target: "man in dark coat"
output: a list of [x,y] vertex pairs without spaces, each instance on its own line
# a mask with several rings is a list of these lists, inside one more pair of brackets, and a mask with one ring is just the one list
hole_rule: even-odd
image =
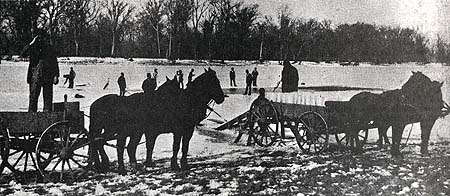
[[250,94],[251,96],[251,87],[253,79],[251,74],[250,73],[248,69],[246,71],[246,88],[244,94],[245,95],[247,95],[247,91],[249,96]]
[[68,89],[69,88],[73,88],[74,83],[74,79],[76,76],[76,74],[74,70],[73,71],[73,67],[70,67],[70,71],[69,74],[64,75],[64,76],[66,79],[64,83],[65,85],[68,81],[69,83]]
[[193,81],[193,77],[195,76],[194,72],[194,68],[193,70],[192,68],[188,75],[188,85]]
[[52,111],[52,107],[53,105],[52,101],[53,97],[53,85],[58,83],[59,73],[59,68],[56,53],[52,46],[49,42],[48,38],[48,34],[43,30],[39,30],[37,34],[32,41],[32,42],[24,47],[21,53],[21,57],[29,57],[29,63],[27,75],[27,82],[29,85],[30,90],[29,103],[29,112],[37,112],[38,98],[42,88],[43,92],[43,96],[44,104],[43,110],[46,112]]
[[257,85],[257,78],[259,74],[256,67],[255,67],[253,71],[252,70],[253,85],[254,86],[256,87]]
[[180,86],[181,89],[184,89],[184,77],[182,71],[183,70],[178,70],[180,71],[177,71],[178,78],[178,82]]
[[233,87],[234,85],[234,87],[238,86],[236,84],[235,77],[236,79],[236,74],[233,67],[232,69],[231,67],[231,70],[229,74],[230,80],[230,86]]
[[118,79],[118,83],[120,91],[119,96],[125,96],[126,82],[124,75],[124,73],[122,72],[120,77]]
[[291,65],[289,61],[287,60],[286,59],[283,63],[282,78],[281,77],[282,87],[282,92],[296,92],[298,89],[298,82],[299,78],[297,69]]
[[156,88],[157,84],[156,86],[156,79],[155,79],[151,77],[151,73],[147,73],[147,78],[143,81],[142,88],[145,94],[153,92]]

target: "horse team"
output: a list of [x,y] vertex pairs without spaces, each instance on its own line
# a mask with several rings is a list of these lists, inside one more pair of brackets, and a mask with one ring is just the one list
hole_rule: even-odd
[[[166,77],[166,82],[155,91],[151,93],[136,93],[126,97],[110,94],[97,99],[90,108],[90,133],[93,138],[99,138],[89,146],[95,168],[100,171],[109,170],[109,159],[103,147],[108,140],[117,139],[118,167],[119,173],[124,174],[125,170],[123,156],[127,137],[130,138],[127,150],[131,166],[136,165],[136,150],[141,138],[145,133],[147,154],[144,166],[154,166],[152,154],[157,136],[163,133],[173,133],[173,154],[171,160],[171,170],[185,170],[189,169],[187,158],[189,143],[196,125],[206,118],[207,104],[212,100],[219,104],[223,103],[225,97],[215,71],[211,69],[205,69],[205,72],[198,77],[185,89],[180,89],[176,78],[170,79]],[[392,127],[392,140],[391,155],[396,156],[400,155],[399,145],[405,125],[414,122],[421,122],[422,140],[421,153],[428,155],[428,142],[431,130],[436,120],[442,115],[443,102],[441,88],[443,84],[432,80],[420,72],[413,72],[412,76],[400,89],[388,91],[381,94],[376,94],[368,92],[362,92],[352,97],[348,103],[352,110],[365,113],[360,118],[374,123],[378,128],[381,141],[389,142],[386,135],[387,128]],[[182,155],[179,166],[177,158],[181,143]]]
[[[207,104],[212,100],[219,104],[223,103],[225,97],[215,71],[211,69],[205,70],[205,73],[196,78],[186,89],[180,89],[176,78],[170,79],[166,77],[166,82],[152,93],[137,93],[127,97],[110,94],[97,99],[92,105],[90,111],[90,134],[95,138],[104,138],[94,142],[89,148],[97,170],[107,170],[109,167],[109,159],[103,147],[106,141],[117,138],[117,151],[118,155],[119,173],[125,173],[123,155],[127,136],[131,138],[127,147],[127,151],[132,165],[136,165],[136,149],[143,134],[145,134],[146,140],[147,156],[144,165],[153,167],[152,154],[156,139],[159,134],[166,133],[173,133],[173,155],[171,159],[171,168],[174,170],[184,169],[183,170],[189,169],[187,158],[189,147],[189,143],[196,125],[206,117]],[[178,164],[177,158],[181,142],[182,146],[181,168]]]

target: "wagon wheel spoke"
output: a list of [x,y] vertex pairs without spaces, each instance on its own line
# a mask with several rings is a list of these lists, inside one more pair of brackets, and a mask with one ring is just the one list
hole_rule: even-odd
[[77,142],[80,137],[81,136],[85,134],[83,132],[79,132],[81,133],[78,133],[75,139],[71,142],[70,147],[72,148],[76,142]]
[[77,161],[73,158],[71,156],[70,160],[71,160],[81,168],[85,167],[83,166]]
[[57,154],[60,152],[58,150],[54,149],[44,148],[39,149],[43,152],[51,154]]
[[70,136],[72,127],[68,127],[66,138],[66,142],[65,147],[68,147],[70,142]]
[[65,164],[65,160],[62,160],[62,164],[61,169],[59,181],[62,182],[63,181],[64,169]]
[[87,158],[88,160],[89,156],[79,154],[73,153],[73,156],[82,157],[83,158]]
[[55,171],[56,167],[58,166],[62,159],[58,159],[58,160],[51,170],[50,173],[56,172]]
[[12,166],[15,168],[19,162],[22,158],[24,154],[26,154],[23,150],[22,153],[16,161]]
[[14,152],[9,154],[8,156],[12,156],[20,152],[23,152],[19,150],[17,150]]
[[46,168],[51,162],[53,160],[59,157],[57,156],[55,156],[51,155],[51,156],[48,157],[50,158],[45,158],[41,156],[42,159],[44,159],[43,164],[43,168]]
[[26,154],[25,152],[25,160],[24,165],[23,172],[27,172],[26,171],[28,160],[28,155],[31,154],[27,152]]
[[67,159],[66,161],[68,168],[68,173],[71,173],[72,171],[72,169],[70,163],[70,159]]

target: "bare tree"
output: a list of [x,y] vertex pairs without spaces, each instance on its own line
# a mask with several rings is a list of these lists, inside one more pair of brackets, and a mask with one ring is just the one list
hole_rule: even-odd
[[140,12],[140,17],[141,21],[145,23],[149,23],[150,25],[156,33],[156,37],[157,45],[158,56],[161,57],[161,47],[160,32],[162,28],[163,22],[163,15],[164,17],[163,6],[164,0],[148,0],[145,5],[141,13]]
[[[180,57],[180,39],[183,33],[187,32],[188,28],[187,24],[191,18],[192,14],[193,6],[193,0],[167,0],[165,3],[165,8],[168,19],[169,27],[169,45],[168,58],[173,60]],[[176,50],[176,55],[173,55],[173,48],[172,46],[173,42],[172,38],[175,38]]]
[[46,25],[48,27],[50,35],[50,39],[53,44],[55,43],[56,35],[59,32],[60,28],[60,23],[61,19],[65,16],[66,12],[65,11],[67,5],[68,5],[69,1],[49,0],[44,0],[46,1],[41,1],[42,5],[42,12],[41,16],[42,24]]
[[231,26],[233,19],[234,19],[236,10],[241,6],[242,2],[235,3],[230,0],[211,0],[212,10],[214,16],[215,14],[215,22],[219,45],[221,46],[220,53],[221,51],[221,57],[222,64],[227,56],[224,55],[229,54],[231,48],[229,42],[231,40],[230,38],[234,32],[232,31]]
[[280,6],[278,16],[280,29],[279,33],[280,49],[280,60],[279,58],[280,64],[284,59],[285,61],[288,57],[289,46],[288,39],[292,31],[293,21],[292,17],[290,16],[292,15],[291,11],[287,5],[285,5],[281,7]]
[[66,23],[68,27],[73,34],[73,38],[75,46],[75,55],[78,56],[79,54],[80,37],[84,29],[88,28],[92,24],[94,20],[97,16],[99,11],[99,6],[97,6],[97,2],[94,0],[69,0],[66,9],[67,16],[66,17]]
[[210,4],[209,0],[194,0],[193,4],[192,19],[191,19],[194,32],[194,38],[193,42],[194,52],[194,59],[198,59],[198,54],[200,42],[200,36],[199,27],[203,18],[205,14],[208,10],[210,6]]
[[105,4],[106,10],[107,10],[107,14],[106,15],[110,22],[111,22],[112,42],[111,52],[110,55],[113,56],[115,55],[115,51],[117,43],[122,33],[121,31],[123,26],[129,21],[131,20],[133,11],[134,11],[135,7],[121,0],[107,0]]

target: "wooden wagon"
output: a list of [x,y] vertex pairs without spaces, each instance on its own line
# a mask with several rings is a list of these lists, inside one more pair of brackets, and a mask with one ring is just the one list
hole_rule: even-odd
[[54,103],[54,111],[48,112],[0,112],[0,151],[2,159],[0,166],[0,173],[6,172],[7,169],[16,174],[22,175],[25,173],[39,172],[46,180],[55,182],[66,181],[74,181],[86,173],[91,164],[89,159],[88,146],[91,142],[88,132],[84,127],[84,114],[80,111],[79,102],[65,102],[59,103]]
[[[354,150],[360,150],[367,143],[369,129],[379,128],[374,119],[378,119],[376,115],[367,116],[367,111],[354,111],[348,101],[325,101],[323,105],[317,104],[291,103],[284,98],[274,102],[269,100],[265,101],[255,101],[248,111],[218,127],[216,129],[221,130],[233,127],[238,127],[241,131],[234,142],[239,142],[243,132],[249,133],[249,141],[253,140],[257,144],[264,147],[271,146],[281,138],[285,138],[285,130],[290,130],[295,137],[297,143],[303,152],[308,153],[319,153],[325,150],[329,146],[330,136],[336,138],[336,143],[342,147],[350,148]],[[403,122],[414,123],[419,121],[420,116],[427,116],[436,111],[416,111],[412,108],[410,111],[397,115],[402,117]],[[444,107],[441,115],[448,115],[448,106]]]

